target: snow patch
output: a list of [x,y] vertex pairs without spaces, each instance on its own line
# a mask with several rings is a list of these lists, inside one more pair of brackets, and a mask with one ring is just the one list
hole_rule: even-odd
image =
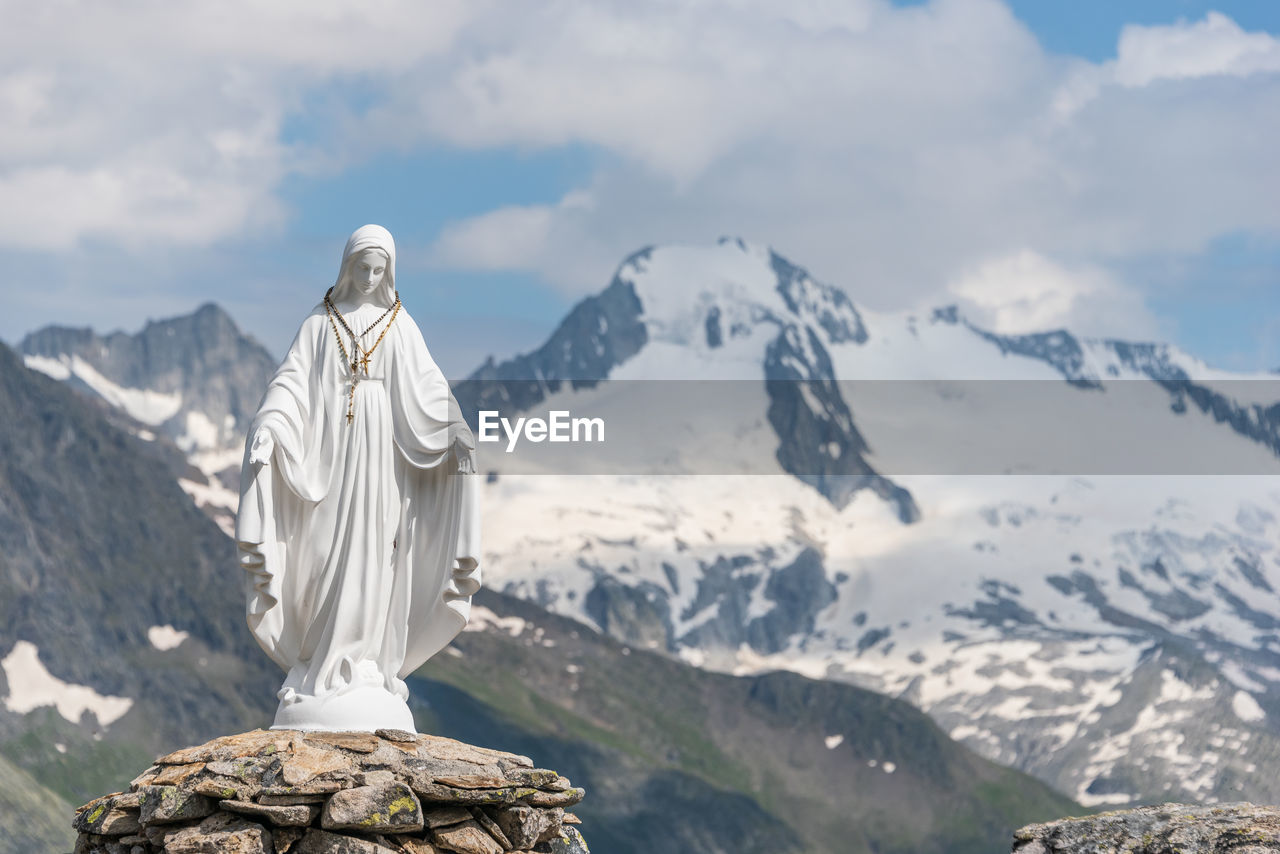
[[677,654],[679,658],[688,664],[695,667],[704,667],[707,657],[705,651],[698,648],[685,646],[687,647],[680,647]]
[[619,277],[632,282],[643,308],[642,320],[648,328],[650,340],[679,344],[682,350],[704,349],[706,312],[714,304],[722,309],[721,324],[730,329],[741,322],[751,325],[752,320],[767,313],[777,316],[790,313],[776,289],[777,277],[769,265],[768,248],[752,244],[743,248],[734,243],[724,243],[713,247],[670,245],[657,248],[646,257],[619,271]]
[[1267,716],[1264,711],[1253,696],[1243,691],[1237,691],[1232,700],[1232,709],[1238,718],[1247,723],[1254,723],[1262,720]]
[[1233,660],[1228,660],[1217,663],[1219,671],[1235,686],[1248,692],[1265,693],[1267,689],[1265,685],[1250,676],[1243,666]]
[[72,356],[67,366],[69,375],[74,375],[110,404],[124,410],[131,418],[151,426],[158,426],[178,413],[182,404],[182,397],[180,393],[168,394],[146,389],[138,389],[121,386],[108,379],[78,356]]
[[25,365],[29,368],[45,374],[56,380],[64,381],[70,378],[72,372],[65,361],[37,355],[25,355],[24,360]]
[[9,695],[5,700],[5,707],[12,712],[24,714],[43,706],[54,706],[63,717],[73,723],[79,723],[85,712],[91,712],[103,728],[107,727],[123,716],[133,705],[133,699],[100,695],[91,688],[65,682],[50,674],[40,661],[37,646],[27,641],[18,641],[8,655],[0,663],[8,682]]
[[823,680],[828,678],[829,662],[823,658],[817,657],[798,656],[792,652],[784,652],[767,655],[762,655],[745,643],[739,646],[736,653],[737,663],[730,672],[737,677],[778,670],[789,670],[815,680]]
[[231,468],[239,472],[244,453],[244,449],[242,443],[231,447],[192,451],[187,454],[188,460],[206,476],[211,476]]
[[202,412],[193,410],[186,413],[184,433],[176,439],[176,443],[184,452],[189,453],[198,450],[217,449],[220,432],[217,426]]
[[1081,786],[1081,791],[1077,793],[1076,800],[1083,806],[1090,807],[1104,805],[1119,805],[1128,804],[1136,798],[1134,794],[1122,793],[1111,793],[1095,795],[1083,790],[1088,786]]
[[525,631],[529,624],[523,619],[517,616],[500,617],[490,609],[479,605],[473,604],[470,611],[470,617],[463,631],[478,631],[493,630],[506,632],[512,637],[517,637]]
[[213,477],[209,477],[208,482],[203,484],[182,477],[177,481],[183,491],[189,495],[197,507],[208,508],[208,513],[223,532],[229,537],[235,537],[235,525],[239,496]]
[[170,625],[157,626],[149,627],[147,634],[148,639],[155,648],[162,651],[166,651],[176,648],[189,637],[189,632],[178,630]]
[[203,484],[184,478],[180,478],[177,483],[193,500],[198,507],[210,506],[228,510],[235,514],[238,507],[239,496],[234,492],[217,481],[211,478],[208,483]]

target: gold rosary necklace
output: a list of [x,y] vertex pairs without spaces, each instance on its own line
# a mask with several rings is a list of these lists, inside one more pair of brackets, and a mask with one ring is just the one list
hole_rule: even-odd
[[[374,352],[381,343],[397,316],[401,306],[400,299],[396,290],[394,304],[385,311],[362,332],[357,335],[353,330],[331,299],[333,287],[325,293],[324,302],[328,318],[345,365],[349,366],[351,371],[351,383],[349,391],[348,409],[346,417],[348,424],[352,423],[354,416],[354,396],[361,369],[368,377],[370,360]],[[379,325],[387,316],[391,315],[374,344],[366,349],[361,346],[361,339]],[[352,339],[352,351],[348,353],[339,330],[339,324]]]

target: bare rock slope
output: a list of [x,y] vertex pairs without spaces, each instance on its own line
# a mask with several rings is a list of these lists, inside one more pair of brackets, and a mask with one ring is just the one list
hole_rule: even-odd
[[1071,852],[1075,854],[1167,854],[1172,851],[1187,854],[1270,854],[1280,851],[1280,807],[1258,806],[1247,802],[1216,806],[1165,804],[1080,818],[1070,818],[1026,827],[1015,833],[1014,854],[1049,854],[1053,852]]

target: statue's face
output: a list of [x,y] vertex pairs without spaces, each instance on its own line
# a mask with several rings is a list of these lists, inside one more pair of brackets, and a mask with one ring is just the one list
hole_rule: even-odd
[[350,280],[359,293],[366,296],[371,295],[381,284],[386,271],[387,257],[384,253],[376,249],[365,249],[350,262]]

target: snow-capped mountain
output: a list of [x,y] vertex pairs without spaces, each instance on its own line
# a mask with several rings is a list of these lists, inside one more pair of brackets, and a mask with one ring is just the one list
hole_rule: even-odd
[[228,534],[232,529],[245,431],[277,362],[258,342],[240,332],[230,317],[216,305],[206,304],[189,316],[150,322],[137,334],[116,332],[101,337],[92,330],[50,326],[26,336],[17,348],[27,366],[102,398],[138,422],[134,432],[145,440],[161,434],[176,443],[195,468],[179,481],[183,488]]
[[[740,673],[782,668],[855,683],[909,699],[985,756],[1031,771],[1086,804],[1280,797],[1277,718],[1280,714],[1280,564],[1276,549],[1280,495],[1275,377],[1220,373],[1168,345],[1077,338],[1066,330],[1007,337],[978,328],[950,306],[921,315],[868,312],[767,248],[726,239],[714,246],[652,247],[627,258],[604,293],[583,302],[539,351],[482,369],[457,391],[466,408],[559,409],[602,416],[625,448],[629,421],[666,425],[657,440],[686,475],[508,476],[500,449],[482,458],[494,477],[485,504],[489,583],[590,622],[611,635],[671,652],[701,666]],[[738,432],[701,437],[697,428],[708,404],[672,399],[680,384],[661,383],[650,400],[623,380],[754,379],[755,409],[735,402]],[[998,471],[1043,471],[1047,445],[1065,445],[1082,430],[1063,416],[1107,428],[1063,456],[1068,474],[998,475]],[[1218,471],[1245,475],[1112,475],[1147,451],[1172,472]],[[987,468],[966,462],[994,452],[997,461],[1026,459],[1039,465]],[[744,478],[716,454],[747,460]],[[1042,428],[1005,430],[997,425],[1037,421]],[[934,390],[931,380],[961,381]]]
[[[609,474],[574,475],[572,445],[541,470],[493,445],[481,446],[481,466],[490,472],[485,501],[486,583],[589,623],[628,643],[656,648],[708,669],[744,673],[781,669],[860,685],[909,700],[983,755],[1028,771],[1087,804],[1166,800],[1280,800],[1280,480],[1280,401],[1275,376],[1220,373],[1170,345],[1081,338],[1064,329],[1011,337],[983,330],[952,306],[915,314],[871,312],[855,305],[856,291],[822,283],[768,248],[726,238],[713,246],[654,246],[627,257],[606,289],[578,304],[540,349],[504,362],[489,361],[455,391],[466,412],[496,408],[506,415],[558,409],[602,417],[609,431]],[[30,366],[75,376],[76,352],[23,344]],[[172,388],[130,381],[92,365],[119,387],[172,394]]]

